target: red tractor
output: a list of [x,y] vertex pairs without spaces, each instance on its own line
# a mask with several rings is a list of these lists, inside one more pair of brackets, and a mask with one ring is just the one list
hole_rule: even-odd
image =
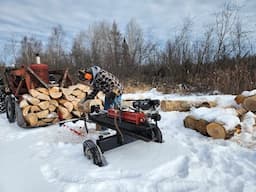
[[63,87],[65,86],[72,85],[73,83],[67,69],[65,70],[61,70],[49,71],[48,64],[40,64],[40,59],[37,55],[37,64],[32,64],[28,66],[23,66],[19,68],[11,67],[6,67],[4,71],[2,82],[0,108],[1,108],[0,112],[6,112],[7,118],[11,124],[17,120],[18,125],[24,124],[24,120],[22,116],[21,110],[18,104],[21,100],[23,95],[29,92],[30,89],[41,87],[49,88],[55,86]]

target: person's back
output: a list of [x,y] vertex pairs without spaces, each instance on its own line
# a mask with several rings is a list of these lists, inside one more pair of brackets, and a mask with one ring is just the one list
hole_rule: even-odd
[[94,98],[100,90],[101,91],[105,94],[105,100],[104,109],[108,109],[113,105],[116,107],[120,107],[121,101],[121,96],[123,93],[123,87],[118,79],[111,73],[104,70],[97,66],[92,66],[94,67],[91,67],[86,70],[79,70],[79,79],[85,81],[90,81],[90,83],[92,87],[92,92],[85,98],[84,98],[82,102],[84,102],[89,99],[94,99]]

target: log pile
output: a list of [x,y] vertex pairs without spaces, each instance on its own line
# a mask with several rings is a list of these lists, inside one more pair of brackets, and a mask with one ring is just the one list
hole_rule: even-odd
[[170,111],[178,111],[183,112],[188,111],[193,107],[199,108],[200,107],[209,107],[207,108],[215,107],[217,105],[216,102],[210,101],[194,101],[176,100],[162,100],[160,104],[160,106],[161,110],[165,112]]
[[241,95],[237,95],[235,98],[236,103],[241,105],[241,107],[248,111],[255,112],[256,112],[256,95],[248,96]]
[[[66,88],[54,87],[48,88],[42,88],[30,89],[28,94],[24,94],[22,99],[19,105],[22,111],[22,114],[29,127],[30,126],[33,127],[42,126],[55,123],[60,120],[64,120],[69,119],[76,117],[81,117],[81,113],[78,109],[77,105],[80,100],[86,96],[90,90],[88,86],[81,84],[73,85]],[[102,101],[98,99],[98,101],[93,101],[95,102],[102,106]]]
[[216,139],[228,139],[232,137],[235,133],[240,133],[241,129],[240,125],[239,124],[237,125],[232,129],[226,129],[224,124],[223,123],[213,122],[209,122],[203,119],[197,119],[194,117],[190,115],[184,119],[184,126],[187,128],[189,128],[197,131],[201,133],[202,135],[209,136]]

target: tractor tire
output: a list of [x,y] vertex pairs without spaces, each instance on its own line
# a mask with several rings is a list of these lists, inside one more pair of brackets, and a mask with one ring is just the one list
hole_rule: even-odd
[[10,95],[7,95],[5,99],[6,109],[6,115],[9,122],[11,123],[15,122],[16,117],[15,112],[15,98]]
[[6,107],[5,100],[6,95],[4,91],[0,89],[0,113],[4,113],[6,111]]

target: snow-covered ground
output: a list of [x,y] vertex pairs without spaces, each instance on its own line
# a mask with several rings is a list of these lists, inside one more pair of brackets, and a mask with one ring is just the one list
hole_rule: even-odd
[[[162,118],[159,124],[165,142],[161,144],[152,142],[148,143],[141,141],[134,142],[104,153],[108,165],[104,167],[97,167],[85,158],[82,151],[82,143],[85,137],[76,135],[66,127],[61,127],[54,125],[48,127],[32,129],[19,128],[16,124],[9,124],[4,114],[0,115],[0,192],[92,192],[124,192],[157,192],[177,192],[198,191],[202,192],[209,191],[256,192],[256,135],[253,129],[242,129],[242,133],[229,140],[216,140],[203,136],[199,133],[184,127],[183,120],[190,112],[160,112]],[[136,99],[146,98],[157,99],[197,100],[206,101],[217,101],[219,106],[223,107],[234,105],[234,95],[202,95],[182,96],[174,94],[164,95],[153,90],[146,93],[128,94],[124,95],[123,99],[131,98]],[[242,122],[244,127],[249,127],[250,123],[255,123],[253,113],[247,113],[247,121]],[[79,129],[83,122],[68,125],[75,129]],[[94,124],[89,124],[90,131],[93,132]]]

